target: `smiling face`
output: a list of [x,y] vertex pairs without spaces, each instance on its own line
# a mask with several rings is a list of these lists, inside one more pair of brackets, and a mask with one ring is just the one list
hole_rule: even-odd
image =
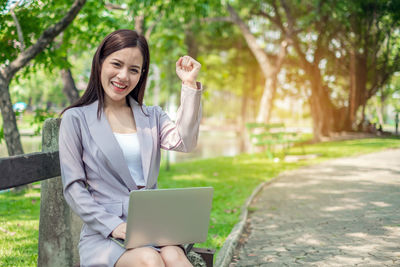
[[135,88],[139,81],[142,73],[143,57],[138,47],[129,47],[116,51],[105,58],[101,68],[101,83],[104,90],[104,98],[105,106],[116,105],[126,105],[126,96]]

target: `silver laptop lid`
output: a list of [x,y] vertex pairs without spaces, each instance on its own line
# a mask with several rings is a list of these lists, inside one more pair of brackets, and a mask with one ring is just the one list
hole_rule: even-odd
[[198,187],[194,188],[163,189],[131,191],[130,196],[127,225],[127,230],[125,244],[125,248],[135,248],[150,245],[157,246],[174,245],[205,242],[207,238],[213,191],[213,187]]

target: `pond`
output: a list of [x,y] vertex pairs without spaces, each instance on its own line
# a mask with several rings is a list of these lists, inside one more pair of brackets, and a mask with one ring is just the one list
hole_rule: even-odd
[[[170,161],[173,163],[196,159],[208,158],[220,156],[233,156],[240,153],[240,140],[233,131],[200,131],[198,144],[195,150],[190,153],[170,152]],[[22,136],[22,143],[25,153],[29,153],[41,151],[41,136]],[[7,157],[8,155],[6,146],[4,140],[0,146],[0,157]],[[163,153],[163,158],[165,159],[167,153]]]
[[[170,151],[170,162],[180,162],[188,160],[197,159],[211,158],[219,156],[234,156],[240,153],[240,138],[236,136],[236,133],[232,131],[200,131],[199,136],[198,144],[196,148],[193,152],[189,153],[183,153],[172,151]],[[166,151],[163,156],[165,160]]]

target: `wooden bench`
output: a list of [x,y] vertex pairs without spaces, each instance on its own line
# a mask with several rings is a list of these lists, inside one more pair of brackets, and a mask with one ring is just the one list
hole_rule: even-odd
[[[77,248],[82,222],[80,218],[74,214],[65,201],[63,195],[58,149],[58,138],[60,119],[47,119],[44,124],[42,138],[42,152],[32,153],[4,158],[0,158],[0,171],[1,175],[0,184],[0,190],[11,188],[32,183],[37,181],[41,181],[41,199],[39,229],[38,262],[38,266],[43,267],[64,267],[79,266],[79,257]],[[211,249],[197,248],[193,248],[188,257],[194,266],[205,266],[209,267],[213,266],[213,258],[215,250]]]
[[299,142],[298,133],[296,132],[291,132],[287,131],[283,123],[273,123],[269,124],[259,123],[247,123],[246,127],[248,131],[251,144],[255,146],[263,148],[264,151],[266,151],[267,156],[272,159],[274,156],[275,148],[280,147],[283,151],[284,155],[287,154],[291,146],[298,142]]

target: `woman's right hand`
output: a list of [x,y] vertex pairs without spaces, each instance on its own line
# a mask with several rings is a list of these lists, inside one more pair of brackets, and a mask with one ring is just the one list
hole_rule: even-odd
[[127,224],[126,223],[122,223],[120,224],[112,231],[111,235],[113,238],[124,239],[126,238],[126,228]]

